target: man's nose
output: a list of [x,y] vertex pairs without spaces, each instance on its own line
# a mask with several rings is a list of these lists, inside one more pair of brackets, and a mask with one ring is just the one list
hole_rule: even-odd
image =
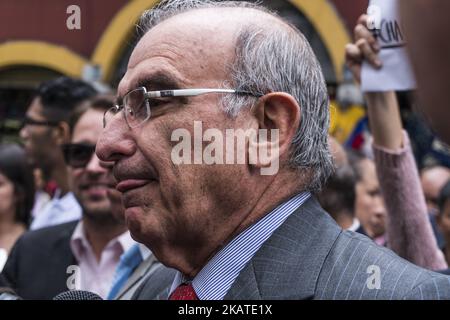
[[96,145],[96,153],[99,159],[103,161],[117,161],[122,158],[130,156],[136,151],[136,146],[132,138],[132,134],[125,122],[121,117],[117,117],[110,123],[108,123],[101,133]]
[[380,195],[376,200],[374,204],[375,209],[374,207],[375,214],[376,216],[383,217],[387,215],[386,209],[383,198]]
[[23,126],[19,132],[19,137],[22,139],[26,139],[28,137],[28,133],[27,128],[26,126]]
[[102,161],[95,155],[97,154],[93,154],[91,158],[86,166],[86,170],[92,173],[103,173],[109,170],[109,169],[104,167],[104,165],[102,165]]

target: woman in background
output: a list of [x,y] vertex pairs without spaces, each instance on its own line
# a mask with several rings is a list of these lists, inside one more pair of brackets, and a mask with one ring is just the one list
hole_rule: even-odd
[[[387,240],[387,246],[400,256],[421,267],[433,270],[442,270],[448,268],[446,261],[436,242],[428,216],[428,212],[417,168],[408,134],[403,129],[397,98],[394,91],[387,91],[383,92],[365,92],[365,98],[368,108],[368,117],[373,139],[373,151],[377,174],[375,175],[371,166],[371,181],[374,186],[379,183],[380,193],[377,187],[364,189],[366,198],[378,198],[382,194],[386,210],[386,219],[375,219],[379,221],[385,220],[385,236],[383,242]],[[366,61],[376,69],[382,68],[382,62],[377,58],[380,47],[375,37],[367,28],[367,14],[359,18],[358,23],[354,30],[355,42],[346,46],[346,61],[356,81],[360,83],[362,60]],[[375,236],[381,237],[382,228],[378,226]],[[367,205],[375,205],[375,201],[365,201]],[[370,229],[371,225],[365,226],[363,221],[360,221],[365,229]],[[377,211],[371,211],[370,215],[374,215]],[[364,210],[368,206],[360,206]],[[372,225],[380,225],[380,222]]]
[[[17,239],[27,230],[30,220],[30,214],[34,201],[34,193],[35,189],[33,173],[31,168],[28,164],[24,150],[20,146],[13,144],[0,145],[0,248],[1,252],[0,255],[9,253]],[[0,264],[0,271],[4,267]]]

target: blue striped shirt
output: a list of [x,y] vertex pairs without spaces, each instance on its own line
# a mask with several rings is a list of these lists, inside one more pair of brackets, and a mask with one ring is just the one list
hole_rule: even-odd
[[[196,293],[200,300],[222,300],[242,270],[263,244],[284,221],[310,197],[310,192],[303,192],[293,197],[277,207],[256,223],[245,230],[241,233],[217,253],[203,268],[192,281],[192,285]],[[176,275],[170,291],[171,294],[181,283],[191,282],[179,272]]]

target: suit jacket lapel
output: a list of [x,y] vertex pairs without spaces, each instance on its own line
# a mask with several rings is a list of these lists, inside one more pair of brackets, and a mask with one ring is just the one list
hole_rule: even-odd
[[313,298],[320,271],[328,254],[341,231],[332,219],[320,206],[312,196],[284,222],[263,245],[240,274],[226,295],[225,299],[308,299]]
[[49,253],[48,258],[51,262],[48,263],[46,273],[53,280],[48,285],[48,290],[52,291],[52,294],[56,294],[65,291],[69,290],[67,281],[72,274],[68,267],[71,265],[76,265],[78,264],[72,252],[70,245],[70,240],[77,223],[77,221],[69,225],[61,231],[59,235],[55,239],[52,248]]
[[227,300],[238,300],[242,299],[251,300],[261,300],[262,298],[258,287],[258,283],[255,276],[255,272],[254,267],[251,260],[242,271],[238,277],[235,281],[230,289],[227,293],[224,299]]
[[54,258],[54,265],[66,267],[70,265],[76,265],[77,263],[76,259],[72,252],[70,244],[70,240],[75,229],[79,221],[74,221],[72,224],[68,225],[68,227],[61,231],[61,232],[54,244],[54,252],[58,253],[51,256]]
[[134,287],[143,277],[145,277],[152,268],[157,261],[154,255],[152,253],[148,258],[141,263],[126,282],[122,288],[120,290],[115,299],[119,299],[123,296],[128,293],[128,291]]

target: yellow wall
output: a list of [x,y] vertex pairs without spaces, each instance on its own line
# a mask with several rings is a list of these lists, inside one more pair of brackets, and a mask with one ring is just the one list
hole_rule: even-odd
[[69,76],[78,77],[81,75],[83,67],[88,61],[67,48],[39,41],[10,41],[0,45],[0,73],[3,68],[15,66],[24,65],[39,66],[51,69]]

